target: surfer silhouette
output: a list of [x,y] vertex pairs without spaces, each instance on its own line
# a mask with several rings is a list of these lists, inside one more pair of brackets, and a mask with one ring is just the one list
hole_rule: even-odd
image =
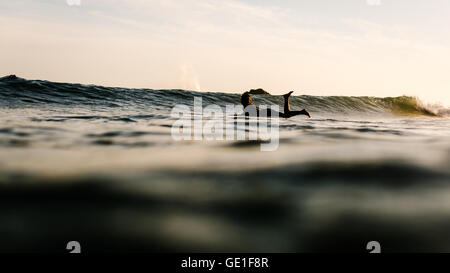
[[[304,109],[300,111],[291,111],[290,109],[290,105],[289,101],[290,97],[293,92],[294,91],[290,91],[289,93],[283,95],[284,99],[284,113],[278,113],[278,117],[289,118],[298,115],[305,115],[311,118],[309,112]],[[254,105],[253,100],[249,93],[250,92],[246,92],[242,94],[241,98],[241,102],[244,107],[245,108],[250,105]],[[270,109],[268,109],[267,117],[275,116],[276,112]],[[259,116],[259,108],[256,106],[257,115]]]

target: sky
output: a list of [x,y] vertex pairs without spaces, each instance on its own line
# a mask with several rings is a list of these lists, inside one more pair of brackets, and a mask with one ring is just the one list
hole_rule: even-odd
[[286,0],[280,1],[258,0],[39,0],[0,0],[0,76],[15,74],[23,78],[113,86],[160,89],[180,89],[239,93],[254,88],[263,88],[274,94],[282,94],[293,89],[296,95],[398,96],[403,95],[417,96],[426,101],[450,105],[450,0],[309,0]]

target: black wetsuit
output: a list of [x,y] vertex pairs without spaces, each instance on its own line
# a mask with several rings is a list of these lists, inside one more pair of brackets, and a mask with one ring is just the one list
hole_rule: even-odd
[[[310,117],[310,114],[304,109],[300,111],[291,111],[290,109],[290,105],[289,101],[290,95],[289,96],[285,96],[284,109],[284,113],[278,112],[273,110],[268,107],[266,111],[266,117],[276,117],[289,118],[298,115],[305,115],[309,117]],[[255,112],[258,117],[260,116],[260,111],[259,107],[258,107],[252,103],[248,104],[243,103],[245,114],[247,116],[253,116]],[[255,110],[247,108],[250,106],[253,106],[257,109]]]

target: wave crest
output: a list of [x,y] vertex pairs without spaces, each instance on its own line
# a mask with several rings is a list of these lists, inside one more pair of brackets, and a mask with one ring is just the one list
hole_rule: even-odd
[[[136,89],[65,83],[60,83],[38,80],[27,80],[13,75],[0,78],[0,105],[5,104],[9,107],[27,107],[34,104],[60,104],[65,106],[134,107],[145,107],[155,110],[162,109],[169,110],[176,104],[192,105],[194,96],[201,96],[204,105],[215,104],[222,106],[240,103],[240,94],[232,94],[216,92],[200,92],[180,90],[168,90]],[[293,110],[306,108],[314,113],[339,114],[349,115],[356,114],[374,114],[387,113],[397,115],[409,115],[439,117],[450,116],[450,109],[439,105],[426,105],[416,97],[406,96],[381,98],[377,97],[320,96],[313,96],[303,95],[291,97],[291,105]],[[283,102],[282,96],[264,95],[254,95],[255,103],[268,105],[275,104],[282,106]]]

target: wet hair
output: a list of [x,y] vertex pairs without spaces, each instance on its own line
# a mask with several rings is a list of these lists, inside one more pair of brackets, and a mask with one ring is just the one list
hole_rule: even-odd
[[252,99],[249,93],[250,92],[246,92],[242,94],[241,99],[241,104],[245,107],[251,104],[252,104]]

